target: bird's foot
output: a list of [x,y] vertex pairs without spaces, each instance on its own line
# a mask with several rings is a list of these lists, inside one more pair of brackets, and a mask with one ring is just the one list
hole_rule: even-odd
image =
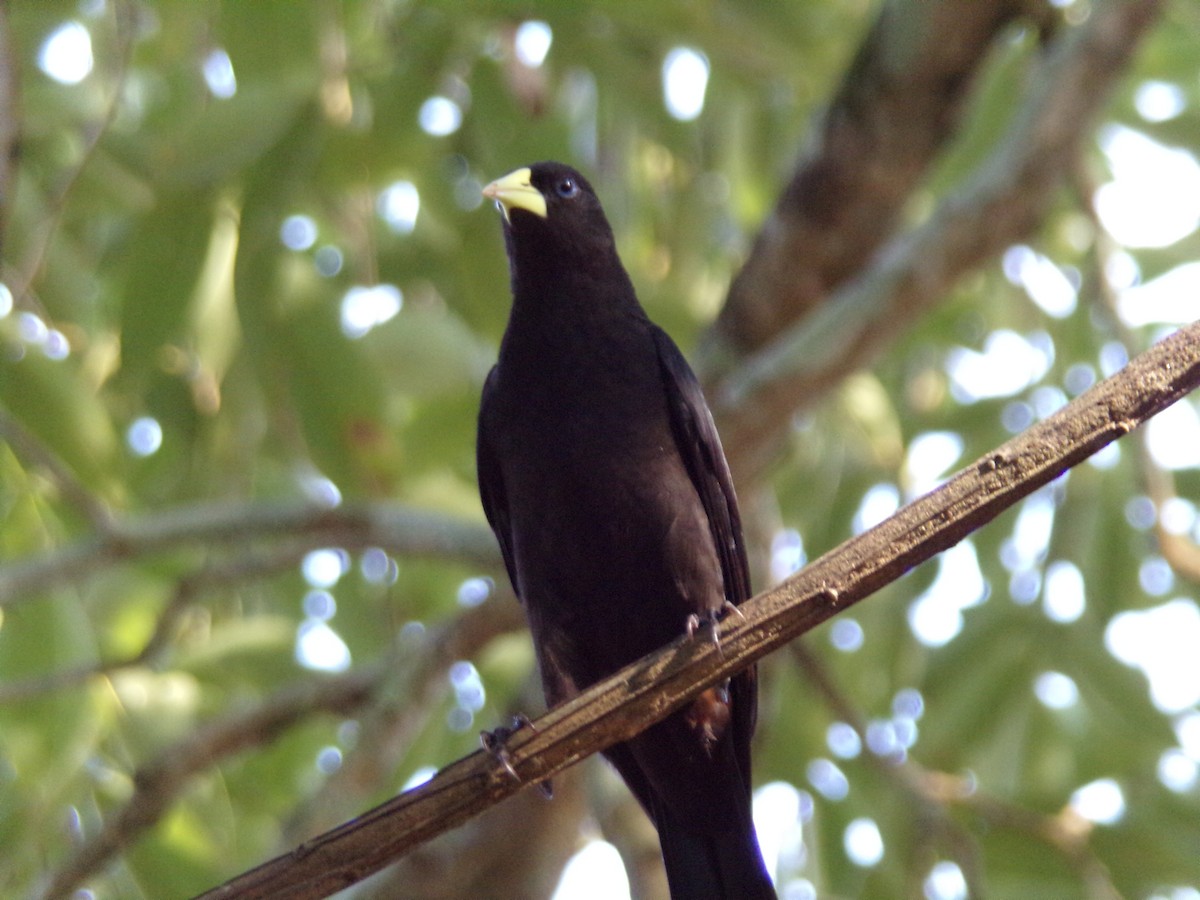
[[[479,733],[482,747],[500,763],[508,775],[514,780],[519,782],[522,780],[512,764],[512,757],[507,748],[507,744],[512,735],[522,728],[528,727],[536,733],[537,729],[527,715],[520,713],[513,717],[511,726],[502,726],[490,731],[484,730]],[[537,783],[537,787],[548,799],[553,797],[553,788],[550,779],[545,779]]]
[[705,622],[709,625],[710,629],[711,640],[718,652],[721,652],[720,633],[720,622],[726,613],[733,613],[745,622],[745,617],[739,608],[727,599],[721,608],[707,612],[703,619],[697,614],[691,614],[687,617],[685,628],[689,639],[693,639],[696,633]]

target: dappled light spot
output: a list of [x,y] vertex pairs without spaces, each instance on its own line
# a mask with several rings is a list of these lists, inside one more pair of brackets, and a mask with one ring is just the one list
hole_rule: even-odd
[[28,344],[41,345],[48,337],[49,329],[41,317],[34,313],[26,311],[20,313],[17,319],[17,328],[19,337]]
[[868,749],[876,756],[887,758],[904,758],[906,749],[901,740],[899,732],[894,722],[886,719],[873,719],[868,723],[866,733],[866,741]]
[[920,719],[924,713],[924,700],[922,694],[916,688],[903,688],[897,692],[892,701],[892,712],[897,717],[910,719],[915,721]]
[[826,733],[826,744],[833,755],[841,759],[853,759],[860,755],[862,747],[862,743],[857,731],[850,725],[844,722],[833,722],[828,727]]
[[326,245],[317,249],[313,259],[315,268],[320,275],[327,278],[336,276],[342,270],[344,259],[342,252],[337,246]]
[[457,593],[457,601],[459,605],[470,608],[478,606],[487,600],[491,595],[495,586],[493,579],[489,577],[473,577],[465,580],[460,584]]
[[449,710],[446,716],[446,727],[452,732],[461,734],[466,732],[471,728],[474,723],[474,714],[469,710],[461,706],[456,705]]
[[963,626],[962,610],[984,603],[987,597],[988,586],[982,575],[973,543],[968,539],[945,551],[938,559],[938,573],[929,588],[910,605],[908,612],[908,623],[915,637],[924,645],[933,647],[945,645],[959,634]]
[[337,608],[335,598],[326,590],[311,590],[306,593],[302,603],[303,611],[308,618],[320,621],[327,621],[335,615]]
[[883,521],[899,510],[901,498],[900,491],[894,484],[884,482],[872,486],[864,494],[861,502],[854,516],[852,526],[855,534],[860,534]]
[[486,692],[477,669],[470,661],[458,660],[451,665],[448,672],[448,678],[454,691],[457,704],[472,714],[481,710],[486,702]]
[[1121,457],[1121,444],[1114,441],[1099,450],[1089,457],[1087,462],[1090,467],[1099,470],[1109,470],[1114,468],[1119,464]]
[[1160,467],[1173,470],[1187,469],[1200,466],[1200,415],[1192,401],[1186,398],[1165,409],[1147,423],[1144,431],[1147,450],[1154,461]]
[[1026,337],[1008,329],[999,329],[990,333],[985,340],[982,352],[963,347],[952,348],[947,357],[946,371],[950,378],[952,395],[961,403],[971,403],[985,399],[1011,396],[1032,385],[1044,377],[1054,360],[1053,345],[1045,334],[1039,334]]
[[1200,222],[1200,165],[1193,154],[1185,150],[1171,148],[1132,128],[1111,124],[1102,129],[1099,141],[1114,177],[1097,189],[1094,199],[1097,213],[1104,227],[1119,243],[1129,247],[1165,247],[1178,241],[1195,231]]
[[0,318],[5,318],[12,312],[13,306],[13,297],[11,291],[6,284],[0,282]]
[[845,799],[849,792],[849,781],[840,768],[830,760],[820,758],[810,761],[806,768],[806,775],[813,788],[826,798],[833,801],[840,801]]
[[947,860],[942,860],[933,865],[923,885],[923,893],[926,900],[968,900],[968,888],[964,874],[957,863]]
[[1055,318],[1065,318],[1075,311],[1077,301],[1079,276],[1077,271],[1072,271],[1070,275],[1050,259],[1025,245],[1015,245],[1007,250],[1003,257],[1003,271],[1010,282],[1023,288],[1032,301],[1046,313]]
[[961,457],[964,447],[963,437],[954,431],[935,431],[920,434],[913,438],[908,447],[904,467],[907,484],[907,492],[910,497],[923,495],[938,486],[944,476]]
[[1067,624],[1077,621],[1083,613],[1086,607],[1084,578],[1081,571],[1072,561],[1058,560],[1049,565],[1046,570],[1043,588],[1043,609],[1048,618],[1055,622]]
[[772,537],[770,567],[772,580],[777,583],[790,576],[802,568],[807,560],[802,537],[796,529],[782,529]]
[[317,472],[303,471],[298,475],[298,482],[302,492],[309,500],[321,506],[332,508],[339,506],[342,500],[341,491],[332,480]]
[[318,751],[316,759],[316,767],[318,771],[325,775],[330,775],[340,769],[343,761],[343,755],[340,748],[333,746],[327,746]]
[[1047,708],[1055,710],[1062,710],[1070,708],[1078,702],[1079,694],[1078,688],[1074,680],[1069,676],[1059,672],[1047,671],[1038,675],[1034,683],[1034,693],[1037,699]]
[[791,880],[782,886],[780,893],[780,900],[818,900],[819,895],[814,884],[807,879],[800,878]]
[[535,20],[527,20],[518,27],[515,34],[514,47],[517,58],[524,65],[531,68],[536,68],[542,65],[552,45],[553,35],[551,27],[545,21]]
[[1181,748],[1193,759],[1200,763],[1200,712],[1192,710],[1178,716],[1173,723],[1173,727]]
[[280,238],[285,247],[294,251],[302,251],[310,249],[316,241],[318,234],[316,223],[310,216],[296,214],[287,217],[281,225]]
[[1070,806],[1081,817],[1096,824],[1111,825],[1118,823],[1125,814],[1125,800],[1123,790],[1117,782],[1110,778],[1102,778],[1078,788],[1071,796]]
[[84,25],[76,21],[68,21],[53,31],[43,43],[38,53],[38,66],[47,76],[63,84],[78,84],[91,73],[94,62],[90,33]]
[[370,584],[392,584],[397,580],[399,573],[398,564],[382,548],[372,547],[364,550],[360,559],[360,570],[364,580]]
[[846,854],[850,861],[859,867],[866,868],[875,867],[884,857],[884,843],[878,826],[873,819],[862,817],[853,820],[847,825],[843,835],[843,843]]
[[612,844],[599,840],[591,840],[567,862],[551,900],[627,900],[630,895],[629,881],[619,852]]
[[1169,748],[1160,755],[1157,767],[1157,776],[1160,782],[1171,791],[1182,794],[1189,792],[1194,788],[1200,775],[1200,765],[1180,748]]
[[838,650],[848,653],[857,651],[862,647],[865,635],[861,626],[856,620],[846,616],[838,616],[830,628],[830,643]]
[[672,117],[681,121],[695,120],[703,110],[709,73],[709,61],[702,52],[686,47],[675,47],[667,53],[662,66],[662,74],[664,99],[667,110]]
[[1014,572],[1009,579],[1009,592],[1011,597],[1018,605],[1025,606],[1033,604],[1041,594],[1042,578],[1040,570],[1036,569],[1027,569]]
[[402,784],[401,791],[412,790],[430,781],[437,773],[437,768],[432,766],[421,766]]
[[1106,378],[1114,374],[1128,364],[1129,359],[1128,350],[1120,341],[1108,341],[1101,347],[1099,358],[1102,376]]
[[43,353],[47,358],[57,361],[65,359],[70,353],[70,345],[66,336],[60,331],[56,329],[49,329],[41,346]]
[[317,620],[307,620],[298,627],[295,648],[295,658],[300,665],[310,670],[330,672],[344,672],[351,666],[351,656],[349,648],[344,641],[327,623]]
[[1185,262],[1168,270],[1149,281],[1137,284],[1120,291],[1118,295],[1117,308],[1121,320],[1131,327],[1159,324],[1168,325],[1182,325],[1200,318],[1200,262]]
[[219,99],[228,99],[236,95],[237,85],[233,65],[228,53],[223,48],[215,48],[205,58],[202,65],[203,77],[208,88],[212,95]]
[[1170,713],[1186,710],[1200,702],[1200,656],[1195,652],[1200,643],[1200,611],[1192,599],[1178,598],[1150,609],[1124,611],[1113,617],[1105,631],[1105,644],[1111,654],[1127,665],[1140,669],[1150,682],[1151,699],[1159,710]]
[[1022,401],[1014,401],[1005,405],[1001,413],[1000,421],[1003,427],[1011,434],[1020,433],[1032,425],[1036,420],[1033,408],[1029,403]]
[[1146,121],[1152,123],[1160,123],[1177,117],[1186,109],[1187,103],[1186,93],[1179,85],[1159,80],[1147,80],[1138,86],[1134,94],[1134,106],[1140,116]]
[[1167,498],[1161,505],[1159,511],[1159,518],[1163,530],[1170,534],[1177,535],[1185,535],[1192,531],[1197,524],[1197,507],[1192,501],[1179,496]]
[[371,286],[355,286],[346,291],[341,303],[341,325],[343,333],[350,339],[357,339],[363,337],[376,327],[387,322],[400,312],[403,305],[403,295],[399,288],[390,284],[379,284]]
[[1161,557],[1156,556],[1145,559],[1140,563],[1138,578],[1141,587],[1149,596],[1162,596],[1172,590],[1175,584],[1174,572],[1169,564]]
[[399,180],[389,185],[380,193],[377,203],[377,211],[392,230],[398,234],[409,234],[415,229],[420,207],[420,198],[418,188],[409,180]]
[[1078,396],[1094,385],[1096,381],[1096,371],[1091,365],[1084,363],[1077,363],[1069,367],[1063,378],[1063,387],[1073,396]]
[[163,434],[161,426],[157,420],[151,417],[143,416],[135,420],[128,428],[126,434],[126,440],[127,444],[134,454],[141,457],[145,457],[155,454],[161,447],[163,439]]
[[1054,486],[1050,485],[1038,490],[1021,502],[1011,536],[1001,546],[1001,563],[1011,571],[1024,571],[1043,561],[1048,551],[1057,507]]
[[443,96],[433,96],[424,101],[420,108],[418,115],[419,126],[427,133],[436,137],[448,136],[458,130],[461,125],[463,115],[461,107],[451,99]]
[[782,781],[774,781],[762,786],[753,793],[752,815],[767,872],[775,873],[782,867],[791,868],[798,867],[803,861],[803,837],[804,807],[801,794],[793,785]]
[[1157,508],[1152,499],[1144,495],[1140,495],[1132,498],[1126,502],[1124,510],[1127,523],[1136,530],[1144,531],[1154,526],[1157,519]]
[[301,572],[307,583],[315,588],[326,589],[334,587],[348,569],[349,563],[348,555],[344,550],[335,548],[323,548],[307,553],[301,562]]

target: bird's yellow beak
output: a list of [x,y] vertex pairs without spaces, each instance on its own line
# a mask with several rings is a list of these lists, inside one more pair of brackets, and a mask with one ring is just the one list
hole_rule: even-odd
[[547,218],[547,207],[545,197],[531,183],[532,170],[526,166],[488,184],[483,190],[484,197],[496,201],[506,220],[510,221],[510,212],[514,209],[522,209],[543,218]]

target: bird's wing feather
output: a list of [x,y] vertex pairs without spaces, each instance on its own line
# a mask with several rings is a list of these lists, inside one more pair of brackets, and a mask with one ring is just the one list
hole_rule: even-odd
[[678,450],[683,459],[709,519],[724,578],[726,598],[736,605],[750,597],[750,578],[738,507],[731,476],[715,426],[695,375],[674,343],[660,328],[651,325]]
[[494,394],[497,370],[494,366],[487,377],[483,390],[477,432],[476,456],[477,460],[477,477],[482,503],[487,520],[496,536],[510,581],[519,600],[522,594],[518,580],[513,551],[508,502],[501,467],[495,453],[488,441],[487,411]]
[[[751,596],[750,576],[739,511],[730,471],[710,412],[694,373],[672,340],[657,326],[651,325],[678,450],[687,468],[707,515],[723,573],[726,598],[736,606]],[[757,706],[756,669],[752,666],[732,679],[730,687],[733,703],[733,722],[738,763],[749,791],[750,762],[749,757],[750,738],[755,726]]]

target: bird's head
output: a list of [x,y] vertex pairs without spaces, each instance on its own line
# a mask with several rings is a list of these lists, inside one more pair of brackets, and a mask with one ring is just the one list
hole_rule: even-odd
[[517,170],[493,182],[483,189],[484,196],[494,201],[503,215],[506,236],[509,242],[510,255],[532,253],[553,257],[564,263],[575,264],[603,259],[607,264],[610,253],[615,253],[612,232],[595,192],[583,176],[567,165],[554,162],[540,162]]

